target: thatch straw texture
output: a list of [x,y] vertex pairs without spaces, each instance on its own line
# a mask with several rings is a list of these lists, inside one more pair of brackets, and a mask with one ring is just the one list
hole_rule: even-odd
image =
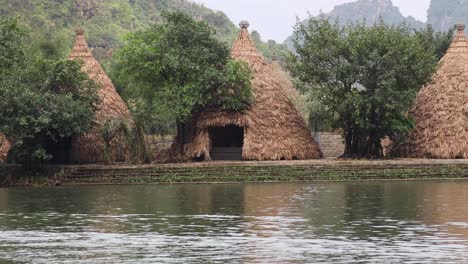
[[287,75],[276,66],[272,67],[256,49],[250,37],[247,23],[241,23],[241,30],[231,52],[233,58],[246,61],[249,65],[254,77],[252,86],[255,102],[246,113],[235,113],[223,111],[215,111],[204,113],[194,118],[192,136],[184,147],[186,157],[190,159],[202,159],[210,160],[211,144],[209,134],[209,127],[224,127],[236,124],[244,129],[244,142],[242,156],[244,160],[282,160],[305,159],[316,159],[322,157],[322,153],[306,125],[304,120],[291,102],[290,97],[291,90],[294,89],[290,81],[285,81]]
[[291,81],[291,77],[288,73],[284,71],[282,66],[275,60],[269,65],[272,72],[274,72],[281,86],[285,88],[287,92],[288,97],[295,107],[299,112],[303,118],[307,121],[309,114],[307,103],[307,98],[298,91],[295,86]]
[[0,163],[3,162],[5,162],[9,151],[11,147],[11,146],[9,142],[4,135],[0,133]]
[[[93,56],[84,37],[83,30],[78,30],[77,33],[75,44],[69,58],[73,60],[79,60],[83,62],[83,70],[99,85],[98,94],[100,98],[100,104],[96,113],[95,124],[93,128],[83,135],[73,140],[72,147],[72,161],[76,163],[87,163],[102,162],[104,158],[103,153],[104,142],[100,133],[100,128],[107,120],[126,119],[130,120],[131,116],[128,107],[117,92],[111,80],[104,71],[99,63]],[[118,161],[126,160],[128,147],[125,139],[123,135],[119,135],[111,143],[111,151],[113,155],[112,159]]]
[[404,146],[398,152],[409,157],[450,159],[451,158],[468,158],[468,43],[464,35],[464,25],[457,25],[458,31],[451,44],[447,53],[441,60],[438,66],[438,70],[433,77],[431,82],[424,86],[418,95],[410,113],[415,120],[416,124],[414,129],[410,134]]

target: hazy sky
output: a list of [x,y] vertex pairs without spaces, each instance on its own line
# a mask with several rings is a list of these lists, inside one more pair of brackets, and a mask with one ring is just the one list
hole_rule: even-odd
[[[320,10],[327,12],[331,11],[335,5],[337,5],[348,2],[353,2],[353,0],[192,0],[196,2],[202,3],[207,7],[225,12],[233,22],[237,24],[242,20],[246,19],[251,23],[251,29],[257,30],[261,34],[263,39],[273,39],[280,42],[284,41],[292,32],[296,21],[297,16],[302,19],[307,17],[308,10],[313,15],[319,14]],[[427,11],[430,4],[430,0],[393,0],[394,5],[398,6],[404,16],[412,16],[424,22],[426,21]]]

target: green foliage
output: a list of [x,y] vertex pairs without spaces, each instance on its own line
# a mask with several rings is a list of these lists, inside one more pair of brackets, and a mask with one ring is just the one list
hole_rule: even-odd
[[212,98],[210,102],[208,102],[209,107],[219,108],[230,111],[244,111],[250,104],[252,99],[251,84],[252,75],[248,64],[242,61],[234,60],[229,59],[226,64],[222,72],[214,73],[223,79],[217,81],[220,83],[213,84],[212,87],[213,91],[207,91],[212,94]]
[[155,25],[148,30],[134,33],[128,37],[126,45],[117,52],[116,57],[117,63],[114,72],[117,77],[118,82],[133,89],[132,93],[140,96],[158,112],[166,113],[183,123],[194,113],[207,107],[221,107],[228,110],[242,111],[250,104],[252,97],[250,86],[251,75],[246,64],[231,60],[228,47],[214,37],[215,31],[203,21],[198,21],[180,12],[164,14],[165,20],[163,24]]
[[432,51],[427,49],[422,41],[407,26],[389,26],[381,22],[369,27],[364,24],[341,26],[324,18],[310,18],[306,24],[298,24],[294,40],[296,52],[290,56],[289,67],[293,76],[303,82],[303,91],[307,93],[311,92],[315,99],[336,114],[335,126],[343,130],[346,138],[346,156],[379,157],[383,155],[381,144],[381,139],[398,135],[412,128],[412,120],[405,115],[415,97],[418,90],[430,77],[435,68],[436,58]]
[[288,47],[284,44],[280,44],[273,40],[268,40],[267,42],[263,42],[261,36],[258,32],[254,30],[254,31],[251,32],[251,38],[255,44],[255,45],[260,52],[267,58],[271,60],[277,60],[281,62],[282,63],[286,61],[288,52]]
[[[0,16],[19,16],[22,22],[32,29],[31,37],[33,40],[45,37],[50,38],[60,37],[64,43],[70,43],[74,35],[73,31],[78,27],[86,29],[88,42],[98,60],[106,66],[109,62],[113,50],[123,45],[123,38],[129,33],[147,29],[153,24],[162,22],[162,12],[181,11],[198,20],[203,20],[216,30],[216,38],[223,42],[231,44],[236,38],[238,29],[223,12],[214,11],[191,1],[183,0],[63,0],[36,0],[32,1],[18,0],[0,0]],[[266,53],[273,53],[264,42],[260,42],[266,47],[260,49]]]
[[125,122],[125,134],[128,141],[128,145],[130,146],[131,157],[130,158],[133,164],[140,164],[144,162],[151,162],[151,150],[147,148],[147,144],[145,136],[149,132],[148,130],[151,126],[151,122],[154,118],[153,112],[149,109],[147,104],[143,100],[139,99],[134,99],[129,102],[129,109],[132,114],[133,122]]
[[425,30],[416,31],[416,34],[421,40],[427,50],[432,50],[436,55],[439,61],[446,53],[451,43],[454,33],[455,28],[453,27],[446,32],[436,32],[432,26],[428,25]]
[[20,30],[16,21],[11,19],[0,19],[0,61],[7,60],[12,57],[8,64],[1,64],[0,79],[0,129],[14,144],[12,151],[16,160],[26,165],[33,165],[53,158],[46,147],[82,133],[88,128],[94,117],[94,107],[97,102],[96,86],[82,70],[79,62],[64,60],[49,60],[31,51],[34,50],[24,44],[25,34]]
[[26,40],[30,43],[29,56],[39,56],[45,58],[49,60],[59,60],[64,58],[68,56],[71,42],[68,36],[58,33],[59,34],[54,34],[50,32],[46,33],[47,34],[36,36],[31,31]]
[[330,110],[327,106],[315,97],[313,96],[309,96],[307,106],[309,110],[309,114],[308,119],[309,127],[312,131],[319,132],[333,132],[336,127],[335,122],[335,116],[334,112]]
[[22,44],[24,36],[24,34],[20,28],[16,19],[8,18],[0,18],[0,70],[1,68],[0,74],[5,75],[9,73],[16,67],[20,66],[24,66],[25,52],[24,48]]
[[151,155],[150,151],[147,147],[147,144],[145,136],[148,132],[147,128],[151,123],[153,116],[153,112],[147,108],[147,106],[144,101],[139,98],[137,99],[129,100],[129,109],[132,115],[132,119],[115,119],[107,120],[100,128],[100,134],[104,141],[104,146],[103,153],[105,164],[112,164],[112,159],[113,155],[111,142],[118,136],[124,136],[130,149],[130,155],[129,159],[134,164],[140,164],[151,161]]
[[147,149],[145,136],[146,132],[146,123],[149,117],[148,112],[143,109],[145,108],[140,108],[141,104],[137,101],[132,101],[129,105],[133,120],[125,119],[115,119],[107,120],[100,128],[100,134],[104,141],[104,147],[103,151],[104,161],[106,165],[112,164],[112,159],[113,155],[112,150],[112,141],[119,136],[124,136],[130,149],[130,159],[133,164],[140,164],[150,161],[150,154]]

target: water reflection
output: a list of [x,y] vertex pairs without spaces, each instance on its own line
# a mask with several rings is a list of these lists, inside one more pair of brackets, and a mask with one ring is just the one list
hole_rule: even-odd
[[44,263],[68,261],[74,263],[227,263],[308,263],[313,262],[332,263],[367,262],[464,263],[468,262],[468,199],[468,182],[380,182],[375,183],[303,184],[238,184],[216,185],[140,186],[94,186],[49,188],[33,190],[13,189],[0,189],[0,263],[4,260]]
[[419,210],[420,217],[429,225],[444,225],[447,232],[457,237],[461,236],[468,241],[468,189],[466,184],[453,184],[445,186],[445,188],[437,188],[433,185],[427,184],[422,189],[420,199],[423,205]]

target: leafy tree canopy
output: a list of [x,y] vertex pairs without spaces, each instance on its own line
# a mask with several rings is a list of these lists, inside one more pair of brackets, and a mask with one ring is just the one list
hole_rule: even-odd
[[451,43],[452,39],[454,35],[455,27],[453,27],[449,30],[445,32],[438,32],[434,30],[432,26],[428,25],[424,30],[415,31],[416,35],[421,39],[427,50],[435,52],[437,59],[440,60],[446,53]]
[[32,165],[52,158],[50,146],[57,144],[61,141],[83,133],[90,125],[94,117],[94,107],[97,102],[96,84],[81,70],[80,62],[58,59],[50,60],[44,57],[44,53],[50,55],[52,45],[46,45],[48,49],[41,52],[31,46],[26,45],[24,40],[26,36],[25,32],[21,31],[17,21],[13,19],[0,19],[0,61],[8,63],[1,63],[0,80],[0,130],[14,143],[13,150],[14,159],[26,165]]
[[144,98],[153,108],[157,112],[168,113],[179,122],[183,123],[194,113],[214,107],[220,107],[227,110],[242,111],[248,107],[252,100],[251,87],[251,75],[247,64],[243,62],[232,60],[227,46],[215,38],[215,31],[204,22],[196,20],[185,14],[177,12],[164,14],[164,23],[152,26],[149,30],[132,33],[127,39],[126,45],[117,52],[114,73],[118,83],[130,88],[126,92]]
[[381,22],[369,27],[364,24],[341,26],[336,22],[334,23],[325,18],[310,18],[307,23],[297,25],[294,40],[296,53],[290,55],[289,67],[294,77],[301,81],[304,92],[311,93],[313,97],[336,114],[334,124],[345,133],[346,145],[345,157],[379,157],[383,155],[381,140],[388,136],[395,136],[412,128],[412,121],[406,114],[419,88],[429,79],[435,68],[436,60],[433,50],[428,50],[421,39],[406,26],[389,26]]

